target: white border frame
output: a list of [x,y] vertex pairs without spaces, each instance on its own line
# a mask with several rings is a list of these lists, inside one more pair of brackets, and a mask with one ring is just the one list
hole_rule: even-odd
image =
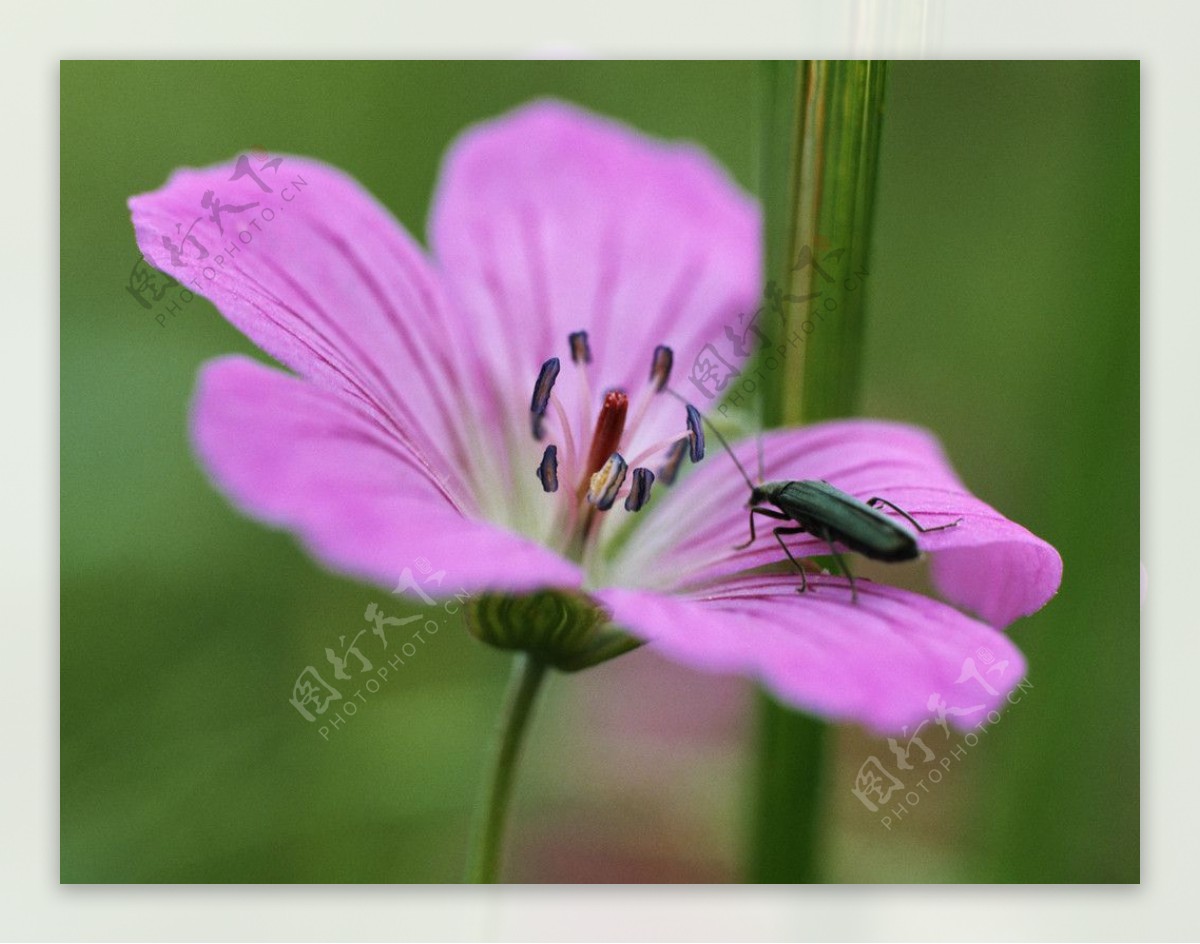
[[[25,666],[8,666],[0,803],[0,938],[32,940],[801,940],[1193,939],[1200,931],[1192,876],[1197,850],[1195,698],[1200,639],[1190,587],[1191,537],[1200,532],[1190,473],[1200,466],[1195,434],[1197,306],[1192,287],[1197,255],[1197,121],[1199,7],[1153,0],[1141,3],[1016,0],[953,5],[936,0],[695,3],[617,0],[577,7],[556,0],[480,5],[443,2],[422,10],[387,2],[297,0],[285,6],[218,0],[169,7],[114,0],[101,4],[20,4],[8,9],[0,72],[6,92],[8,225],[0,233],[10,298],[0,329],[7,358],[0,376],[6,413],[5,539],[0,547],[7,652],[30,657]],[[1139,887],[546,887],[542,888],[58,886],[58,461],[57,392],[58,60],[62,58],[380,58],[563,54],[592,56],[1112,58],[1142,59],[1143,144],[1144,462],[1149,583],[1143,651],[1143,885]]]

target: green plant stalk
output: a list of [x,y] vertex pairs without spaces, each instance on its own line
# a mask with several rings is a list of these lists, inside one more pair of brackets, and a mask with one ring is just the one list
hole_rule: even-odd
[[[767,278],[777,282],[785,294],[803,298],[819,293],[803,303],[783,302],[782,331],[774,346],[787,345],[781,368],[768,370],[760,356],[758,376],[763,382],[762,418],[764,426],[795,425],[851,415],[856,411],[863,340],[863,304],[869,275],[867,264],[887,63],[806,61],[764,63],[759,193],[763,199]],[[765,695],[761,696],[757,780],[749,874],[755,882],[809,883],[819,881],[818,854],[821,841],[823,787],[830,734],[824,723],[797,713]],[[796,266],[797,258],[807,248],[818,265]]]
[[510,799],[522,742],[536,697],[547,670],[546,664],[523,653],[515,656],[504,707],[498,722],[497,737],[491,771],[479,808],[479,820],[477,824],[468,867],[467,881],[474,883],[496,883],[498,877]]

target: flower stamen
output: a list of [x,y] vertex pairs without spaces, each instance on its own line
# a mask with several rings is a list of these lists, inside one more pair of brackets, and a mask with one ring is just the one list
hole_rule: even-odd
[[[681,437],[677,434],[669,438],[658,442],[646,448],[630,461],[630,465],[635,467],[643,465],[652,457],[662,452],[678,447],[682,450],[690,441],[690,434]],[[669,464],[672,460],[669,454],[667,461]]]
[[550,493],[557,492],[559,483],[558,473],[557,446],[552,444],[546,447],[541,461],[536,470],[537,476],[545,492]]
[[544,435],[543,423],[544,417],[554,385],[560,371],[560,360],[556,357],[552,357],[543,363],[536,382],[531,399],[531,430],[535,439],[540,441]]
[[650,373],[650,381],[653,385],[656,393],[661,392],[669,381],[673,363],[673,350],[665,345],[658,345],[654,351]]
[[666,486],[672,485],[676,479],[683,460],[690,443],[690,438],[680,438],[671,445],[664,465],[660,468],[658,478]]
[[586,495],[588,502],[595,506],[598,511],[607,511],[612,507],[625,480],[628,466],[621,454],[614,451],[603,466],[591,476]]
[[640,396],[634,419],[627,428],[625,445],[632,440],[656,394],[664,389],[669,380],[673,364],[673,350],[665,345],[657,345],[653,354],[649,377],[649,388],[644,390]]
[[693,406],[687,403],[686,408],[689,437],[689,444],[690,458],[693,463],[697,463],[703,459],[705,448],[704,428],[700,412]]
[[[579,389],[578,420],[581,431],[586,430],[589,424],[592,397],[590,380],[592,357],[588,333],[585,329],[569,334],[568,339],[572,360],[576,367]],[[576,464],[582,460],[583,456],[575,456]]]
[[573,364],[591,364],[592,358],[587,331],[578,331],[569,334],[568,338]]
[[650,497],[651,488],[655,478],[654,473],[643,467],[633,469],[632,485],[624,503],[625,510],[631,512],[637,512],[647,503]]
[[578,462],[578,456],[574,437],[571,426],[568,420],[565,408],[557,396],[553,394],[550,399],[550,404],[553,408],[558,418],[564,442],[567,464],[566,472],[569,481],[575,472]]

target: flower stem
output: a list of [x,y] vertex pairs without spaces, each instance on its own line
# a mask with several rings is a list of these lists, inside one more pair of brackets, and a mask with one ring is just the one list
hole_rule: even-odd
[[547,669],[546,663],[526,654],[520,654],[515,657],[503,708],[499,720],[490,776],[478,810],[478,821],[471,851],[467,880],[473,883],[497,883],[508,809],[521,745],[533,705]]
[[[856,406],[863,337],[863,302],[868,275],[866,266],[886,74],[886,62],[766,62],[763,67],[763,131],[760,143],[760,189],[765,215],[767,275],[794,299],[812,299],[783,305],[785,339],[804,339],[789,346],[783,369],[757,373],[764,378],[763,425],[791,425],[851,415]],[[761,700],[757,795],[749,876],[756,882],[820,882],[817,853],[821,836],[823,785],[830,731],[823,723],[793,711],[764,695]]]

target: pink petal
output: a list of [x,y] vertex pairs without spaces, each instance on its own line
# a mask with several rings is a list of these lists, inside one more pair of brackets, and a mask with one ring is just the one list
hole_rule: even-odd
[[444,592],[492,590],[522,591],[544,586],[578,587],[582,578],[576,567],[544,547],[487,523],[465,517],[374,414],[334,393],[237,355],[210,362],[201,373],[193,407],[192,434],[200,459],[218,486],[246,513],[298,534],[313,555],[333,569],[392,587],[417,558],[427,558],[435,569],[445,570]]
[[[951,602],[971,609],[993,625],[1003,626],[1042,607],[1057,591],[1062,573],[1061,558],[1053,547],[970,494],[956,476],[935,439],[925,431],[901,424],[855,419],[769,433],[763,441],[766,480],[824,480],[862,500],[881,496],[909,512],[922,526],[933,527],[962,519],[958,526],[938,533],[917,535],[919,546],[932,557],[932,574],[937,587]],[[658,494],[648,513],[651,519],[615,565],[615,582],[648,586],[646,575],[653,575],[655,588],[683,587],[720,580],[735,572],[781,561],[783,554],[771,534],[770,522],[758,520],[759,539],[745,551],[730,550],[748,538],[747,486],[728,457],[713,447],[701,468],[666,494]],[[825,555],[826,545],[808,534],[786,539],[797,557]],[[735,453],[753,476],[756,465],[756,442],[750,439],[735,445]]]
[[[177,170],[162,189],[129,200],[139,248],[147,260],[187,288],[210,299],[222,314],[265,351],[309,379],[369,411],[393,432],[399,445],[413,454],[465,502],[470,491],[457,475],[473,455],[454,378],[460,371],[448,329],[444,293],[421,251],[389,213],[349,177],[325,165],[287,155],[275,169],[263,169],[259,177],[268,194],[248,175],[233,181],[234,161],[199,170]],[[211,219],[212,195],[227,209]]]
[[852,605],[845,580],[823,576],[813,593],[797,594],[795,574],[738,578],[707,595],[675,596],[647,591],[608,589],[597,594],[618,624],[644,639],[665,656],[699,670],[752,676],[788,704],[831,719],[856,721],[885,734],[901,733],[907,725],[909,736],[926,720],[923,737],[940,739],[938,711],[948,724],[965,730],[985,721],[989,711],[1000,709],[1027,669],[1023,656],[1004,634],[928,597],[863,580],[859,581],[859,602]]
[[[454,334],[472,338],[502,396],[516,390],[513,405],[527,404],[539,364],[553,355],[566,359],[566,337],[575,330],[588,330],[593,354],[593,391],[617,386],[633,394],[647,386],[652,353],[658,343],[673,347],[678,384],[707,343],[718,343],[732,362],[723,328],[758,306],[761,263],[760,217],[754,204],[705,153],[690,145],[659,143],[617,123],[557,102],[538,102],[470,130],[456,142],[445,162],[430,223],[430,240],[448,283],[462,301]],[[641,444],[684,429],[682,407],[663,397],[647,419]],[[563,378],[557,388],[572,417],[578,412],[577,386]]]

